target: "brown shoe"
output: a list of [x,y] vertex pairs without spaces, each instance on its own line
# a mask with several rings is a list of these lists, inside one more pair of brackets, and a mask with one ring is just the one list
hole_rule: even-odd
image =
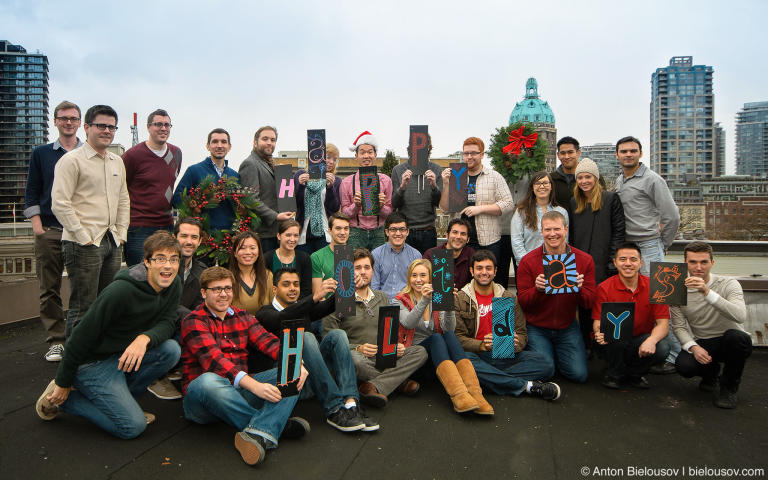
[[494,415],[494,410],[484,397],[474,368],[470,360],[466,358],[456,362],[457,369],[469,393],[479,405],[478,409],[474,411],[477,414],[490,416]]
[[149,412],[143,412],[146,422],[147,425],[149,425],[155,422],[156,418],[157,417],[153,414]]
[[479,405],[469,393],[453,361],[446,359],[437,366],[436,373],[438,378],[451,398],[454,410],[458,413],[462,413],[479,409]]
[[243,431],[236,433],[234,441],[235,448],[238,450],[244,462],[251,466],[263,462],[265,457],[266,445],[264,439],[260,436]]
[[387,396],[380,394],[372,383],[368,382],[364,382],[359,386],[360,400],[369,405],[378,408],[383,408],[388,402]]
[[420,387],[419,383],[411,379],[408,379],[399,385],[397,391],[407,396],[413,396],[419,391]]
[[51,381],[36,402],[36,412],[41,419],[48,421],[56,417],[58,413],[58,407],[49,401],[47,397],[53,393],[55,386],[55,380],[51,380]]

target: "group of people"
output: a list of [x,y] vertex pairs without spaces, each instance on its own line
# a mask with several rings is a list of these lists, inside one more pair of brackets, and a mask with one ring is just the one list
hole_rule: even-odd
[[[33,226],[41,292],[40,316],[51,344],[45,359],[59,362],[58,373],[35,403],[38,415],[47,421],[64,412],[84,417],[115,436],[133,439],[155,419],[136,402],[147,389],[161,399],[183,399],[184,416],[197,424],[223,421],[236,429],[234,444],[246,463],[259,464],[280,439],[303,437],[310,429],[308,422],[291,414],[298,400],[317,396],[329,425],[343,432],[372,432],[381,428],[362,407],[384,408],[395,391],[408,396],[418,393],[421,383],[436,376],[449,396],[454,411],[490,416],[495,412],[482,390],[501,395],[529,395],[551,401],[561,397],[561,386],[549,380],[558,372],[573,383],[587,381],[587,347],[607,362],[603,386],[649,388],[644,375],[655,366],[702,378],[700,389],[716,393],[716,406],[735,408],[737,388],[752,344],[743,327],[747,310],[737,281],[709,273],[714,263],[711,246],[695,241],[686,246],[688,306],[670,307],[649,304],[648,262],[662,260],[677,231],[679,215],[663,180],[640,162],[641,143],[630,136],[618,141],[615,154],[623,169],[615,193],[605,190],[596,163],[580,157],[578,141],[568,136],[558,142],[559,169],[533,175],[526,196],[516,206],[501,174],[483,166],[484,143],[474,136],[464,141],[463,154],[469,173],[468,205],[448,223],[446,243],[437,244],[436,207],[447,210],[449,171],[431,162],[425,174],[415,176],[406,163],[396,166],[390,177],[379,173],[379,214],[363,215],[357,173],[342,180],[334,175],[339,149],[328,143],[325,179],[313,180],[304,169],[295,173],[297,212],[278,212],[273,156],[278,130],[270,125],[257,129],[252,152],[236,172],[228,167],[229,135],[224,129],[211,130],[206,143],[210,156],[187,169],[174,189],[181,167],[182,150],[168,143],[172,125],[168,111],[157,109],[147,119],[148,140],[128,149],[122,158],[107,151],[117,128],[117,113],[105,104],[92,107],[84,114],[85,143],[77,139],[81,111],[75,103],[63,102],[53,111],[59,139],[32,152],[25,210]],[[227,200],[209,212],[210,231],[195,217],[173,220],[172,211],[185,193],[208,176],[236,178],[258,198],[259,228],[233,235],[230,264],[210,266],[195,254],[207,234],[231,227],[235,211]],[[282,396],[275,367],[285,320],[303,320],[303,349],[296,395]],[[355,315],[335,316],[334,250],[340,244],[353,246]],[[573,252],[578,274],[577,292],[547,296],[542,256]],[[607,343],[599,322],[603,302],[635,302],[634,334],[630,341]],[[449,250],[454,261],[454,309],[447,311],[432,310],[432,254]],[[495,296],[514,300],[514,357],[494,359],[492,316]],[[395,367],[376,368],[379,308],[393,305],[400,308]],[[377,139],[366,130],[350,146],[361,167],[372,165],[377,155]],[[65,322],[59,292],[63,267],[67,269],[72,293]],[[497,275],[512,259],[516,268],[517,298],[507,287],[507,275]],[[510,250],[506,248],[502,217],[512,211]],[[669,357],[677,341],[679,354]],[[120,270],[124,250],[127,268]]]

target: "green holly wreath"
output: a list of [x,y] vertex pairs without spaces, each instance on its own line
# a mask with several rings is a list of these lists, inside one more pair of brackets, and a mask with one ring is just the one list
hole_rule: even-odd
[[534,172],[545,170],[545,157],[548,145],[535,131],[531,124],[519,122],[514,124],[498,128],[492,138],[489,148],[489,154],[494,170],[502,175],[509,184],[513,184]]
[[[178,218],[193,217],[202,223],[204,232],[209,232],[205,237],[196,254],[211,258],[219,265],[228,262],[233,252],[232,237],[243,231],[256,229],[261,222],[254,209],[260,204],[255,198],[251,189],[241,186],[236,178],[223,176],[217,181],[210,175],[204,178],[197,187],[192,187],[181,194],[181,205],[178,209]],[[223,201],[230,201],[234,207],[235,217],[231,228],[210,233],[210,225],[209,211],[215,208]]]

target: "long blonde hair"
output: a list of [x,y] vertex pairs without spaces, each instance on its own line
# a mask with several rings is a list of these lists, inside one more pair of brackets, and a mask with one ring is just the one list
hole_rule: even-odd
[[413,271],[417,266],[424,266],[427,270],[428,276],[431,277],[432,270],[430,261],[424,258],[420,258],[413,261],[409,266],[407,271],[406,280],[406,284],[400,293],[407,294],[412,297],[413,297],[414,290],[411,287],[410,282],[410,278]]
[[589,203],[593,212],[600,210],[602,203],[602,199],[603,189],[598,179],[592,175],[595,179],[595,184],[588,197],[579,187],[577,182],[574,186],[574,198],[576,202],[576,208],[575,213],[581,213]]

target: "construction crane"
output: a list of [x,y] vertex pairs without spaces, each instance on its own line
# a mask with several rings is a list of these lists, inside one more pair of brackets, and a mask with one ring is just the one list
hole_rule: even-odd
[[137,121],[137,114],[135,111],[133,114],[133,123],[130,128],[132,133],[132,146],[136,146],[139,142],[138,136]]

